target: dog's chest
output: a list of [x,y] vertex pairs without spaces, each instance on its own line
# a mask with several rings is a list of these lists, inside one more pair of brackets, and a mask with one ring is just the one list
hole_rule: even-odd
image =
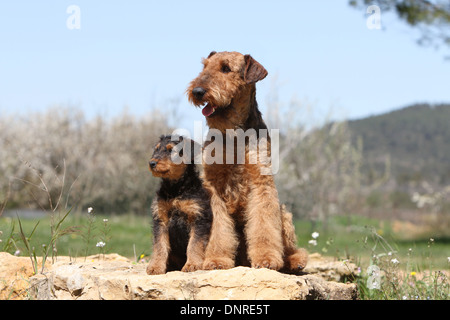
[[200,214],[201,210],[201,204],[193,199],[183,199],[176,198],[172,199],[158,199],[155,204],[154,211],[156,208],[159,218],[167,223],[171,219],[183,218],[190,223]]
[[235,213],[241,209],[248,193],[249,184],[247,180],[247,176],[245,173],[245,165],[233,165],[213,164],[205,167],[205,179],[215,190],[220,198],[223,200],[227,207],[227,211],[231,214]]

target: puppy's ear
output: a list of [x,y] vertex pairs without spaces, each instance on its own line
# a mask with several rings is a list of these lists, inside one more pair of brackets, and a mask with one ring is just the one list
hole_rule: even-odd
[[209,58],[215,54],[216,54],[216,51],[213,51],[208,55],[207,60]]
[[179,134],[173,134],[175,135],[168,136],[170,137],[170,141],[175,142],[173,143],[177,144],[183,141],[183,136],[177,135]]
[[258,62],[252,57],[249,55],[245,55],[244,58],[245,60],[244,79],[248,84],[255,83],[263,79],[267,76],[268,73],[266,69]]

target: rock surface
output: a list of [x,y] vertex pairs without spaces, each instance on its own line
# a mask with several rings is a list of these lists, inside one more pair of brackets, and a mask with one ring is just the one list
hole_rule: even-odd
[[[350,278],[356,271],[356,265],[336,261],[313,254],[303,276],[283,274],[272,270],[238,267],[227,270],[199,271],[191,273],[171,272],[164,275],[148,276],[145,271],[146,265],[142,263],[137,264],[119,255],[93,256],[74,260],[67,257],[59,257],[57,262],[45,269],[44,273],[32,276],[30,259],[14,257],[6,253],[0,253],[0,299],[65,299],[96,300],[100,299],[111,300],[125,299],[166,300],[178,299],[199,300],[238,299],[249,300],[256,299],[295,300],[318,299],[358,299],[356,284],[335,282]],[[30,272],[26,273],[21,272],[25,267],[11,261],[26,262],[22,259],[28,260]],[[19,279],[23,279],[20,289],[15,287]]]
[[[0,252],[0,300],[15,299],[25,299],[28,297],[29,279],[34,273],[30,258],[28,257],[17,257],[5,252]],[[38,270],[41,270],[42,266],[42,259],[38,257]],[[50,263],[46,261],[46,266],[49,267]]]

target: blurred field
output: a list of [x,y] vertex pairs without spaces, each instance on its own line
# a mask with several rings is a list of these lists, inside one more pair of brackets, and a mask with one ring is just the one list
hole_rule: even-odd
[[[443,236],[437,237],[425,229],[421,230],[420,226],[413,225],[409,222],[393,221],[372,219],[359,216],[344,217],[335,215],[330,223],[327,231],[323,231],[319,222],[313,230],[309,222],[296,221],[296,230],[300,245],[307,246],[310,252],[318,252],[324,255],[334,256],[338,259],[348,259],[359,264],[363,267],[367,267],[372,260],[374,255],[386,255],[390,253],[400,261],[399,267],[405,269],[413,266],[418,270],[449,270],[450,264],[448,260],[450,253],[450,237]],[[317,245],[308,245],[308,241],[312,239],[310,231],[318,231],[320,235],[317,239]],[[414,229],[414,233],[404,231],[409,228]]]
[[[151,253],[152,244],[150,217],[137,216],[130,214],[118,216],[95,216],[93,220],[93,228],[89,243],[87,254],[89,255],[96,254],[101,252],[100,248],[95,245],[102,240],[102,233],[105,223],[102,219],[108,219],[107,225],[111,228],[107,236],[109,240],[104,248],[104,253],[116,253],[134,259],[136,253],[136,258],[143,254],[147,256]],[[62,224],[62,228],[75,227],[75,232],[62,236],[57,242],[57,254],[63,256],[84,257],[86,253],[86,240],[84,237],[86,234],[86,228],[89,223],[87,213],[71,213]],[[31,233],[36,224],[40,219],[40,222],[30,241],[33,246],[35,246],[37,255],[40,255],[41,251],[40,247],[44,244],[48,244],[50,237],[50,228],[51,218],[49,216],[39,219],[21,219],[24,232],[27,236]],[[20,239],[17,218],[3,217],[0,220],[0,230],[4,232],[1,238],[3,240],[0,245],[0,249],[5,246],[12,228],[14,227],[14,233],[13,237],[15,245],[10,246],[9,252],[13,254],[16,250],[20,250],[20,256],[27,256],[24,245]]]
[[[313,227],[311,222],[297,220],[295,224],[299,246],[308,248],[310,253],[316,252],[339,259],[348,259],[357,263],[363,267],[367,267],[374,255],[387,255],[390,251],[400,262],[399,267],[406,269],[408,264],[418,270],[449,270],[450,264],[448,260],[450,253],[450,237],[435,237],[432,233],[420,232],[420,226],[415,226],[405,222],[370,219],[359,216],[344,217],[335,215],[328,224],[328,230],[324,230],[322,223],[316,223]],[[102,252],[95,244],[101,241],[105,223],[102,219],[109,219],[106,223],[110,229],[107,235],[108,239],[104,248],[104,253],[117,253],[135,260],[143,253],[148,260],[152,247],[151,222],[150,216],[138,216],[131,214],[116,216],[94,215],[93,226],[88,249],[88,255]],[[75,227],[75,232],[61,237],[57,242],[57,254],[66,256],[79,257],[85,257],[86,241],[84,237],[88,223],[88,213],[70,213],[63,223],[61,228]],[[0,225],[1,237],[0,250],[5,249],[9,238],[13,240],[10,244],[8,250],[11,254],[20,249],[20,255],[27,256],[24,245],[20,239],[17,218],[5,217],[0,217]],[[27,236],[31,233],[36,223],[40,221],[30,241],[35,248],[36,254],[40,255],[42,244],[48,244],[50,237],[50,216],[39,219],[21,219],[24,231]],[[309,243],[313,232],[319,232],[315,245]],[[14,226],[13,234],[11,238],[11,231]]]

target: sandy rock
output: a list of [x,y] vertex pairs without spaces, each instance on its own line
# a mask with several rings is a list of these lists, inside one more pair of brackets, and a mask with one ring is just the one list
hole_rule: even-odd
[[[23,299],[28,297],[29,278],[35,274],[29,257],[17,257],[6,252],[0,252],[0,300],[10,300]],[[42,266],[42,259],[38,257],[38,270],[41,270]],[[47,266],[51,265],[47,260],[46,265]]]
[[355,284],[347,284],[329,281],[318,275],[308,274],[300,276],[289,275],[266,269],[256,269],[245,267],[238,267],[227,270],[199,271],[191,273],[175,272],[170,272],[164,275],[148,276],[145,271],[146,265],[133,263],[127,259],[111,260],[89,260],[81,261],[75,262],[58,262],[53,265],[50,272],[44,275],[38,275],[31,278],[32,296],[37,299],[118,300],[226,300],[261,300],[265,299],[286,300],[329,299],[357,299],[357,289]]
[[286,300],[329,299],[354,299],[358,297],[356,284],[346,284],[335,281],[350,278],[356,269],[355,265],[341,262],[315,254],[311,255],[309,264],[304,275],[289,275],[266,269],[256,269],[245,267],[238,267],[227,270],[199,271],[191,273],[171,272],[164,275],[149,276],[145,273],[146,265],[141,263],[137,264],[116,254],[91,256],[84,258],[59,257],[54,264],[47,263],[43,274],[33,275],[30,258],[16,257],[6,253],[0,253],[0,299],[77,300],[234,300],[261,300],[265,299]]
[[357,273],[358,275],[358,267],[354,264],[347,261],[336,261],[336,259],[331,257],[325,257],[317,253],[309,254],[309,260],[307,265],[304,271],[305,273],[319,276],[326,280],[331,281],[344,282],[354,278]]

